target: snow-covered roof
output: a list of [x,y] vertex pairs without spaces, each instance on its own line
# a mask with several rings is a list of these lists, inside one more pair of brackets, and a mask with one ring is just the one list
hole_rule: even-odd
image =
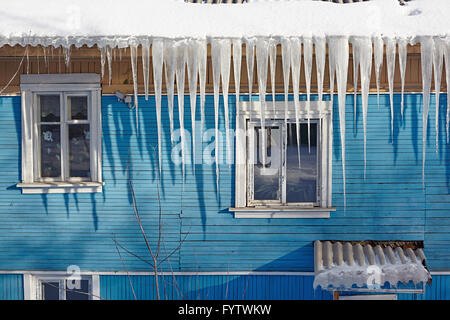
[[414,41],[414,37],[426,35],[445,36],[450,35],[450,2],[446,0],[414,0],[401,7],[397,0],[376,0],[342,5],[328,2],[304,0],[290,1],[253,1],[242,4],[215,4],[187,3],[182,0],[154,0],[150,1],[132,0],[48,0],[42,1],[22,0],[20,1],[4,1],[0,8],[0,45],[11,44],[76,45],[125,46],[154,37],[171,38],[199,38],[220,37],[241,38],[250,37],[316,36],[357,35],[369,36],[374,35],[408,37]]
[[407,283],[411,281],[415,284],[424,283],[428,282],[431,278],[430,274],[425,265],[425,256],[421,248],[403,248],[394,242],[389,245],[373,245],[369,243],[364,244],[338,241],[333,242],[327,241],[316,241],[314,244],[315,260],[315,272],[314,287],[320,286],[324,289],[329,288],[337,289],[341,290],[352,289],[353,286],[377,289],[384,286],[387,281],[392,287],[396,287],[401,283]]

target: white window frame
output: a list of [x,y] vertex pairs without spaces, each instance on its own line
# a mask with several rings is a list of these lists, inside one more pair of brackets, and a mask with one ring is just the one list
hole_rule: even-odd
[[[46,75],[21,75],[22,117],[22,182],[17,185],[24,194],[47,193],[83,193],[102,192],[101,149],[101,88],[99,74],[48,74]],[[66,126],[67,123],[90,123],[90,169],[91,179],[68,178],[68,172],[61,172],[61,182],[51,178],[42,179],[38,176],[40,144],[38,125],[39,121],[38,108],[38,99],[39,95],[61,95],[61,126]],[[68,120],[66,106],[69,96],[88,96],[88,120]],[[61,140],[61,158],[67,165],[68,148],[66,140],[62,135]],[[61,166],[61,171],[67,171],[67,166]]]
[[[65,289],[66,287],[66,281],[71,280],[69,275],[64,272],[47,272],[43,273],[24,273],[24,300],[42,300],[42,282],[59,282],[60,286],[62,284]],[[100,290],[99,275],[95,274],[81,274],[79,280],[89,280],[89,300],[100,300]],[[60,300],[66,300],[66,290],[60,287],[59,292]]]
[[[251,134],[249,123],[260,120],[260,102],[238,102],[236,137],[236,160],[235,173],[236,177],[235,190],[235,207],[230,209],[234,214],[235,218],[330,218],[330,212],[337,210],[331,205],[332,189],[332,138],[333,134],[332,117],[332,107],[330,101],[311,101],[309,117],[311,121],[315,121],[319,124],[318,133],[319,153],[318,157],[319,165],[319,176],[318,203],[296,203],[282,205],[278,204],[251,203],[249,194],[250,186],[248,159],[249,138]],[[276,101],[274,105],[271,101],[266,103],[266,120],[269,124],[271,119],[284,120],[286,113],[288,121],[296,121],[295,102]],[[307,107],[307,101],[299,101],[299,118],[303,121],[308,118],[306,113]]]

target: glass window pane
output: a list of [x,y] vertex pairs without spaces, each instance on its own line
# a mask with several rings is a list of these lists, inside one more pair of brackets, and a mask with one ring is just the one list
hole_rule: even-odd
[[88,120],[88,100],[86,96],[70,96],[72,97],[68,97],[67,108],[68,108],[67,113],[69,121],[70,120]]
[[40,169],[41,177],[53,177],[53,178],[61,176],[61,155],[60,132],[60,125],[40,125],[40,142],[41,146],[40,155]]
[[89,281],[87,280],[81,280],[79,281],[80,285],[80,287],[78,290],[77,288],[69,289],[68,284],[69,281],[66,282],[66,300],[89,300]]
[[43,300],[59,300],[59,282],[42,282],[42,296]]
[[255,127],[255,150],[254,179],[254,200],[280,200],[280,189],[279,182],[281,162],[281,154],[280,137],[281,131],[279,127],[266,127],[266,153],[265,166],[263,163],[262,137],[263,131],[260,127]]
[[40,116],[41,122],[60,122],[60,96],[58,95],[41,95],[40,97],[39,95],[40,107]]
[[287,128],[286,173],[286,202],[317,202],[317,154],[318,150],[317,143],[317,123],[310,123],[310,152],[308,152],[308,125],[305,123],[300,124],[300,166],[299,168],[296,123],[289,123]]
[[89,124],[74,124],[69,126],[69,173],[71,177],[79,177],[90,178],[90,128]]

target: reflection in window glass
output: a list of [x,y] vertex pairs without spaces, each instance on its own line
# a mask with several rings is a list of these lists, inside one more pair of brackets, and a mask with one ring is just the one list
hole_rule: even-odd
[[40,125],[40,142],[41,146],[40,155],[40,173],[43,178],[49,177],[54,178],[61,176],[61,154],[60,131],[60,125]]
[[[89,300],[89,281],[87,280],[81,280],[79,281],[80,285],[80,289],[66,289],[66,300]],[[68,287],[67,282],[66,283],[66,287]]]
[[42,296],[43,300],[60,300],[59,289],[59,282],[42,282]]
[[280,199],[280,187],[279,185],[280,181],[281,147],[280,143],[281,133],[280,127],[266,127],[266,147],[265,154],[266,152],[265,166],[264,162],[262,146],[262,138],[263,130],[259,127],[255,127],[255,153],[256,159],[254,167],[254,200],[276,200]]
[[40,106],[40,121],[43,122],[59,122],[60,120],[60,96],[58,95],[41,95],[39,96]]
[[69,173],[71,177],[77,177],[90,178],[90,131],[89,124],[73,124],[69,126],[69,168],[70,172]]
[[317,202],[317,150],[317,123],[310,123],[310,153],[308,149],[308,125],[305,123],[300,124],[300,168],[298,158],[297,132],[295,123],[288,123],[287,130],[286,171],[286,202]]
[[67,107],[68,108],[67,113],[69,120],[87,120],[88,118],[88,101],[86,96],[68,96]]

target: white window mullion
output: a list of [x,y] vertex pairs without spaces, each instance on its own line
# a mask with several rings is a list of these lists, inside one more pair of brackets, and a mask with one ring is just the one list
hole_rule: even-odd
[[68,162],[67,141],[68,143],[67,136],[67,112],[66,103],[67,99],[65,93],[60,94],[60,100],[61,128],[60,126],[61,137],[60,141],[61,147],[61,180],[66,181],[68,176],[67,172]]
[[281,173],[281,201],[283,205],[286,204],[286,185],[287,181],[286,172],[286,157],[287,135],[287,125],[284,121],[280,123],[280,127],[282,128],[281,139],[281,169],[280,167]]

